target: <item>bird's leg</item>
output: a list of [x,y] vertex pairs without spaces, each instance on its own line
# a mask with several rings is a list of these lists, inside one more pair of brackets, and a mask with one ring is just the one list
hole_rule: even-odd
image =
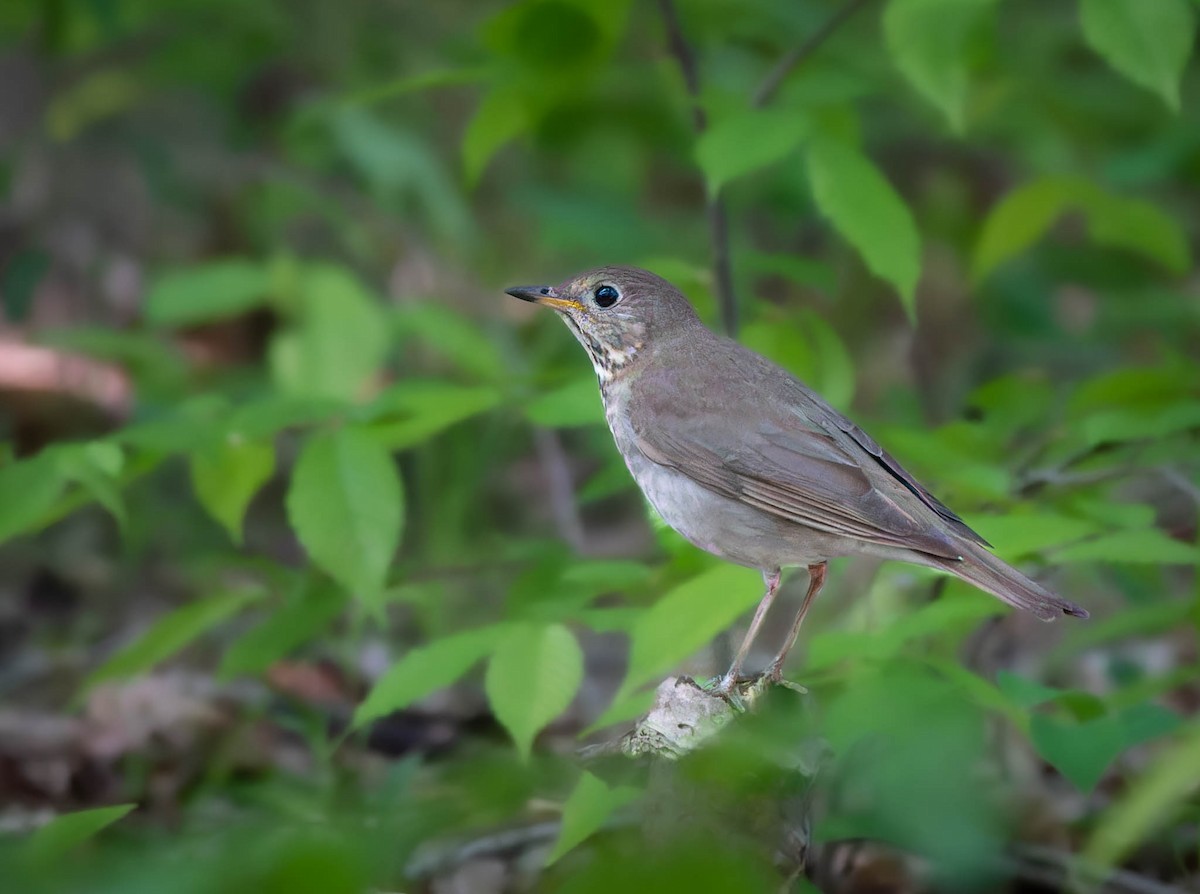
[[767,678],[777,683],[782,677],[782,667],[787,656],[797,639],[802,623],[807,612],[816,595],[824,583],[827,567],[825,561],[807,566],[810,576],[810,584],[802,604],[798,612],[783,646],[778,654],[767,669]]
[[752,621],[727,673],[721,679],[714,690],[719,693],[731,693],[736,685],[739,674],[753,642],[778,591],[781,580],[781,569],[777,568],[770,571],[763,571],[763,579],[767,589],[755,611]]

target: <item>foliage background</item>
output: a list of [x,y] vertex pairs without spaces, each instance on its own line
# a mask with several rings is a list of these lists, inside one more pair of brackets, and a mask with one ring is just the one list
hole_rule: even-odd
[[[656,879],[660,889],[746,890],[771,874],[748,850],[697,848],[628,865],[605,858],[610,832],[570,850],[636,794],[581,778],[570,757],[580,735],[636,716],[648,685],[678,670],[713,673],[723,656],[707,645],[758,599],[756,575],[712,561],[652,522],[609,441],[586,360],[555,320],[505,298],[501,288],[605,263],[640,263],[679,283],[713,325],[737,318],[740,339],[788,366],[861,423],[998,547],[1093,612],[1092,622],[1043,626],[957,584],[908,567],[838,563],[790,667],[813,691],[811,727],[834,752],[815,828],[818,885],[857,891],[855,877],[830,878],[838,841],[867,837],[920,857],[953,886],[999,886],[1009,857],[1035,845],[1077,875],[1123,864],[1128,884],[1195,879],[1199,729],[1197,722],[1200,283],[1193,262],[1200,225],[1200,77],[1192,63],[1197,5],[1183,0],[866,0],[680,0],[674,14],[696,64],[701,133],[660,3],[547,0],[475,3],[48,0],[0,6],[0,435],[0,692],[0,779],[6,872],[45,888],[235,890],[592,890]],[[428,869],[437,845],[549,819],[551,832],[512,852]],[[797,47],[804,56],[761,104],[763,79]],[[732,290],[712,270],[722,245],[732,257]],[[712,241],[712,208],[727,216],[728,239]]]

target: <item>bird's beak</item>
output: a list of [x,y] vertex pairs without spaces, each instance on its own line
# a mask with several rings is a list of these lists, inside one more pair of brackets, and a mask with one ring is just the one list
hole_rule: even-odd
[[547,286],[520,286],[506,289],[507,294],[525,301],[545,305],[558,310],[582,310],[583,306],[578,301],[557,297],[555,288]]

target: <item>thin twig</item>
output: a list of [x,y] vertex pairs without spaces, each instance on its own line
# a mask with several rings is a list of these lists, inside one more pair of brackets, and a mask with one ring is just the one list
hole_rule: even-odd
[[816,31],[806,40],[783,57],[766,77],[754,94],[752,104],[756,109],[767,104],[790,72],[808,59],[838,28],[872,0],[848,0]]
[[[714,284],[723,326],[728,335],[736,335],[738,324],[737,302],[734,287],[728,227],[728,216],[723,196],[718,188],[710,194],[706,201],[706,216],[708,221],[713,258]],[[698,136],[707,130],[707,117],[700,99],[699,75],[695,52],[683,33],[673,0],[659,0],[659,6],[667,34],[668,45],[680,68],[692,106],[693,127]]]

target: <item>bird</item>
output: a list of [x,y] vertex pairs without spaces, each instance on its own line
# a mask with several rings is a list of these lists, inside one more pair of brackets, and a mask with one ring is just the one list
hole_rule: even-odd
[[869,556],[941,569],[1045,621],[1064,615],[1087,618],[1087,610],[1050,592],[990,552],[988,543],[908,472],[869,435],[784,368],[704,325],[686,297],[670,282],[646,270],[628,266],[605,266],[583,272],[556,285],[512,287],[506,294],[555,310],[588,354],[597,377],[608,426],[634,480],[657,515],[692,544],[724,560],[760,570],[766,588],[728,671],[712,687],[719,694],[735,693],[747,655],[779,589],[783,568],[806,566],[810,583],[784,643],[764,672],[769,681],[781,681],[785,659],[797,639],[804,618],[825,581],[828,560],[845,556]]

